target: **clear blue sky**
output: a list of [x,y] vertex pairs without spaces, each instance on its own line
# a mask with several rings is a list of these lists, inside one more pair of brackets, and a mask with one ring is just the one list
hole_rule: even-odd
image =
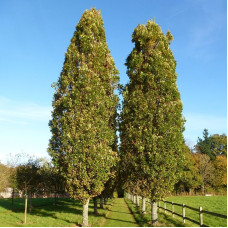
[[198,136],[202,137],[202,130],[207,127],[210,133],[226,133],[227,129],[227,14],[226,0],[135,0],[85,0],[81,1],[71,0],[1,0],[0,5],[1,36],[0,41],[0,150],[0,161],[5,162],[10,155],[22,152],[31,154],[40,157],[47,156],[47,150],[50,134],[48,122],[51,117],[51,104],[54,91],[51,87],[52,83],[57,81],[63,65],[64,56],[76,26],[84,10],[93,7],[100,9],[103,17],[108,45],[120,74],[121,83],[125,85],[128,80],[126,73],[125,61],[132,49],[131,36],[134,29],[138,24],[144,24],[150,19],[154,19],[161,27],[164,33],[169,29],[175,38],[171,47],[177,62],[178,86],[184,106],[183,113],[187,121],[184,134],[187,144],[192,146],[196,143]]

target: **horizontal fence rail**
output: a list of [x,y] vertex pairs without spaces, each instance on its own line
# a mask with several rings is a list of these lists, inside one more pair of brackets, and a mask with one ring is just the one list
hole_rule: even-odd
[[[225,215],[213,212],[207,211],[202,209],[202,207],[196,208],[184,204],[180,204],[163,200],[165,201],[160,201],[164,204],[163,208],[160,204],[160,202],[158,202],[158,210],[163,209],[165,213],[169,211],[172,215],[172,217],[177,216],[182,217],[183,221],[184,224],[185,222],[185,220],[187,220],[198,225],[202,227],[209,227],[203,223],[203,214],[206,214],[221,218],[226,219],[227,219],[227,215]],[[186,208],[194,211],[198,212],[199,216],[199,221],[197,221],[193,219],[186,216],[186,212],[185,210]],[[175,207],[173,206],[177,206],[182,207],[182,214],[176,213],[174,209]],[[171,210],[167,208],[166,209],[166,204],[168,204],[172,205],[172,209]],[[150,204],[152,203],[148,200],[146,200],[146,203]],[[142,197],[140,197],[138,198],[142,200]],[[134,198],[135,197],[129,194],[131,196]],[[129,198],[130,200],[130,197]]]
[[[227,215],[225,215],[217,213],[204,210],[202,210],[202,207],[199,207],[199,209],[183,204],[174,203],[169,201],[161,201],[164,203],[164,207],[160,206],[160,201],[158,207],[160,209],[166,210],[165,211],[166,214],[166,211],[170,212],[174,218],[174,215],[176,215],[183,218],[183,222],[184,224],[186,219],[187,220],[191,222],[201,226],[202,227],[208,227],[207,225],[203,224],[203,214],[208,214],[213,216],[218,217],[225,219],[227,219]],[[191,210],[195,211],[199,213],[199,221],[197,221],[191,218],[187,217],[186,218],[185,212],[185,208],[187,208]],[[182,207],[182,215],[175,212],[173,206],[175,205],[181,207]],[[172,210],[170,210],[166,208],[166,204],[171,204],[172,206]],[[150,203],[148,200],[147,203]]]

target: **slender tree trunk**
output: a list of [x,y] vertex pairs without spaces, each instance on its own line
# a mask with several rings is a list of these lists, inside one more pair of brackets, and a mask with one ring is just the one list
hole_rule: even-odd
[[157,202],[153,201],[151,203],[151,215],[152,225],[156,225],[157,223],[158,216],[157,211]]
[[32,194],[30,194],[29,202],[30,200],[29,209],[29,213],[31,213],[32,207]]
[[133,195],[133,203],[136,204],[136,197],[137,196]]
[[142,200],[142,213],[145,214],[146,214],[146,199],[143,195]]
[[83,203],[83,214],[82,227],[88,227],[88,213],[89,199],[85,202],[87,203]]
[[28,199],[27,190],[25,193],[25,205],[24,218],[24,224],[26,224],[27,220],[27,205]]
[[57,203],[56,191],[55,194],[55,207]]
[[205,195],[205,186],[203,182],[202,187],[202,194]]
[[104,208],[103,205],[103,196],[101,194],[100,199],[100,208],[103,209]]
[[93,198],[94,206],[94,214],[98,214],[97,203],[97,197],[95,197]]
[[15,191],[13,187],[12,195],[11,208],[12,212],[13,211],[14,203],[14,195]]
[[138,208],[139,206],[139,197],[140,196],[136,195],[136,204]]
[[104,205],[107,205],[107,198],[105,196],[104,201]]

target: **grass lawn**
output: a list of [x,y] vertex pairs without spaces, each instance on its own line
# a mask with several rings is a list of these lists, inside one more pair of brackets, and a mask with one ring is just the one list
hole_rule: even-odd
[[[11,211],[11,199],[0,199],[0,227],[15,227],[20,226],[29,227],[68,227],[79,226],[82,222],[82,205],[77,201],[73,202],[72,200],[68,199],[60,199],[56,207],[54,204],[54,199],[49,198],[47,199],[33,199],[32,202],[33,206],[31,214],[28,213],[27,218],[27,224],[23,224],[24,216],[24,199],[14,199],[14,212]],[[93,215],[93,202],[91,199],[89,207],[89,226],[100,226],[105,219],[105,216],[108,211],[108,209],[111,205],[111,200],[108,201],[107,205],[105,205],[105,209],[98,209],[99,215]]]
[[[218,213],[225,215],[227,215],[227,196],[190,196],[180,197],[174,196],[176,197],[167,197],[166,200],[169,201],[177,203],[184,204],[183,203],[187,205],[195,208],[199,208],[201,206],[203,210],[205,210]],[[211,215],[203,214],[203,219],[204,225],[210,226],[214,226],[221,227],[219,226],[226,227],[227,225],[227,220],[225,219],[216,217]],[[191,218],[197,221],[199,221],[199,214],[195,211],[186,208],[186,213],[185,211],[186,216]],[[175,212],[182,214],[182,208],[177,206],[175,206]],[[171,205],[167,203],[167,208],[171,210]],[[163,203],[161,203],[162,207]]]
[[[169,197],[165,200],[181,204],[185,204],[192,207],[197,208],[200,206],[205,210],[222,214],[227,215],[227,196],[214,196],[210,197],[202,196],[190,196],[188,197]],[[197,226],[197,225],[186,220],[184,225],[181,218],[176,215],[173,219],[172,216],[168,211],[165,215],[164,210],[160,210],[159,215],[158,221],[160,226],[176,227],[191,226]],[[149,204],[147,204],[147,215],[142,215],[139,209],[128,200],[126,200],[133,213],[135,218],[140,225],[141,226],[151,226],[150,223],[151,219],[150,208]],[[227,220],[225,219],[219,218],[209,215],[204,214],[203,216],[204,224],[208,226],[215,227],[227,227]],[[186,208],[186,216],[195,220],[199,222],[199,214],[196,212]],[[181,214],[182,214],[182,208],[175,205],[175,212]],[[167,203],[167,209],[171,209],[171,205]],[[163,208],[163,204],[161,201],[161,205]]]
[[[147,206],[147,213],[145,214],[141,214],[141,205],[140,208],[137,208],[135,204],[133,204],[130,200],[126,199],[126,202],[132,213],[135,219],[141,228],[142,227],[151,227],[151,217],[150,208],[148,204]],[[157,226],[164,227],[181,227],[185,226],[183,223],[178,220],[172,218],[171,216],[163,214],[164,213],[159,213]]]
[[116,198],[114,201],[114,203],[108,214],[107,213],[106,221],[103,226],[106,227],[137,227],[138,225],[135,220],[132,214],[131,214],[125,201],[123,198]]

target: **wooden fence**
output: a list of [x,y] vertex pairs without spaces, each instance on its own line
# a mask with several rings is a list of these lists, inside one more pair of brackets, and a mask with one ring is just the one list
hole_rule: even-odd
[[[176,215],[180,217],[182,217],[183,221],[184,224],[186,220],[187,220],[198,225],[202,227],[209,227],[203,223],[203,214],[208,214],[213,216],[218,217],[225,219],[227,219],[227,215],[225,215],[217,213],[204,210],[203,209],[202,207],[196,208],[184,204],[180,204],[172,202],[166,201],[161,201],[164,203],[164,207],[161,206],[159,201],[158,205],[158,209],[163,209],[165,212],[166,213],[167,211],[171,213],[173,218]],[[197,221],[193,219],[186,216],[186,212],[185,209],[187,208],[194,211],[198,212],[199,216],[199,220]],[[175,212],[175,206],[183,207],[182,208],[182,214],[179,214]],[[166,204],[171,204],[171,210],[166,208]],[[148,200],[147,203],[150,203]]]
[[[186,220],[187,220],[198,225],[202,227],[209,227],[203,223],[203,214],[206,214],[221,218],[226,219],[227,219],[227,215],[225,215],[217,213],[204,210],[203,209],[202,207],[196,208],[184,204],[180,204],[168,201],[162,201],[164,205],[162,208],[160,201],[158,204],[158,210],[163,209],[165,213],[169,211],[172,215],[172,217],[177,216],[182,217],[183,221],[184,224]],[[199,220],[197,221],[191,218],[186,216],[186,208],[198,212],[199,216]],[[182,214],[176,213],[175,210],[175,206],[181,207],[182,209]],[[166,204],[170,204],[171,206],[171,210],[169,209],[167,209]],[[149,204],[151,204],[151,202],[147,200],[146,202]],[[142,199],[141,197],[138,198]],[[129,197],[128,197],[129,199],[131,198]],[[129,193],[128,195],[130,195]]]

